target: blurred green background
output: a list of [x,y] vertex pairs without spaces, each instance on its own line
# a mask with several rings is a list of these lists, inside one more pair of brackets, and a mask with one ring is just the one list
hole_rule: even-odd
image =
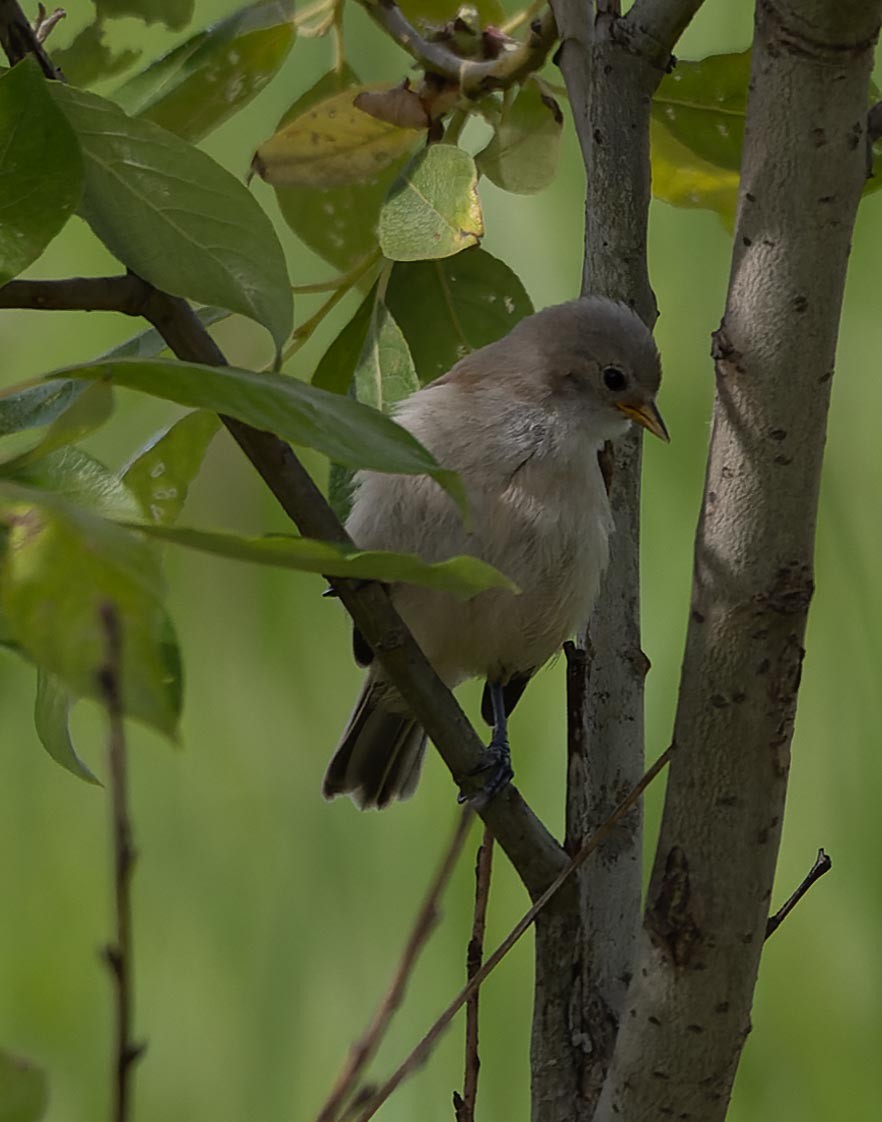
[[[170,552],[167,577],[186,662],[186,707],[180,751],[137,726],[130,729],[132,804],[140,858],[136,875],[137,1032],[150,1046],[136,1077],[136,1118],[175,1122],[299,1122],[312,1117],[385,986],[428,877],[453,828],[456,811],[450,779],[433,756],[416,798],[381,815],[358,813],[348,802],[324,803],[319,792],[323,769],[358,688],[343,610],[321,596],[321,579]],[[882,1118],[879,1054],[882,1043],[882,848],[879,835],[882,592],[874,575],[882,542],[879,499],[882,323],[878,309],[882,198],[865,200],[858,220],[841,334],[817,545],[817,593],[812,609],[775,906],[804,875],[822,844],[835,866],[767,947],[731,1116],[737,1122]],[[26,1055],[50,1070],[52,1122],[91,1122],[107,1115],[111,1012],[109,984],[98,954],[111,929],[107,794],[65,774],[41,750],[31,724],[33,674],[23,663],[0,654],[0,878],[0,1046]],[[647,699],[648,752],[652,758],[669,743],[691,578],[691,544],[702,484],[713,383],[708,337],[720,320],[728,274],[729,235],[714,215],[655,203],[651,223],[651,271],[662,314],[657,331],[666,373],[660,402],[674,439],[669,447],[647,441],[643,562],[644,646],[652,662]],[[582,173],[571,132],[555,186],[535,198],[517,198],[483,183],[488,249],[516,268],[538,308],[576,294],[580,270]],[[526,938],[483,989],[480,1118],[527,1120],[532,951]],[[461,985],[470,920],[476,831],[444,902],[444,914],[374,1069],[379,1076],[394,1066]],[[133,324],[103,315],[4,313],[0,322],[3,385],[95,354],[133,333]],[[517,712],[512,729],[517,782],[555,830],[562,820],[564,729],[562,664],[542,672]],[[255,474],[226,436],[220,436],[189,502],[185,524],[258,533],[287,527]],[[328,43],[301,40],[272,86],[204,146],[238,175],[288,104],[328,68]],[[457,1022],[426,1066],[397,1093],[380,1115],[389,1122],[450,1120],[452,1090],[461,1084],[462,1028]],[[122,465],[175,410],[120,391],[116,420],[88,446],[112,465]],[[677,51],[685,59],[747,47],[751,34],[748,4],[710,0]],[[116,268],[82,223],[74,221],[56,241],[31,275],[98,274]],[[355,10],[346,23],[353,61],[365,80],[404,76],[408,63]],[[488,942],[501,937],[525,907],[524,893],[499,857],[491,897]],[[268,341],[259,329],[236,319],[216,332],[231,359],[247,366],[268,360]],[[83,703],[74,714],[77,743],[94,770],[104,774],[104,725],[98,709]],[[149,57],[182,38],[123,19],[112,26],[119,44],[138,43]],[[279,225],[295,283],[324,279],[333,273]],[[355,303],[352,296],[298,359],[297,372],[306,376]],[[86,0],[75,0],[54,39],[61,46],[91,17]],[[232,0],[198,0],[194,28],[235,9]],[[661,786],[647,800],[647,855],[651,855]],[[258,182],[254,191],[276,219],[273,192]],[[474,714],[478,693],[475,685],[460,692]],[[303,298],[298,321],[317,305]]]

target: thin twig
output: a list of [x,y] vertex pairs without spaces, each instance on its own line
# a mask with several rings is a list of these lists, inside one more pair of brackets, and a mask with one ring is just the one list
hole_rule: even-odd
[[[486,919],[492,869],[493,843],[493,833],[485,826],[482,842],[477,855],[475,874],[476,883],[473,928],[467,951],[467,981],[471,981],[482,965]],[[465,1071],[462,1097],[454,1092],[454,1102],[456,1122],[474,1122],[480,1064],[478,1045],[479,1011],[479,989],[476,989],[467,1002],[466,1015]]]
[[832,868],[832,861],[828,854],[821,848],[813,865],[809,872],[793,893],[776,913],[768,919],[764,938],[767,939],[771,936],[809,890],[820,878]]
[[35,37],[38,43],[43,44],[57,24],[66,17],[67,13],[64,8],[57,8],[48,14],[44,4],[39,3],[37,17],[33,26]]
[[407,984],[422,949],[439,919],[438,903],[454,869],[466,839],[474,814],[468,807],[459,817],[453,836],[427,891],[390,984],[366,1030],[352,1048],[348,1058],[328,1098],[318,1114],[316,1122],[333,1122],[381,1042],[395,1012],[402,1002]]
[[440,1036],[460,1009],[513,947],[567,880],[607,838],[621,819],[635,806],[643,792],[668,764],[675,750],[673,743],[644,774],[640,780],[609,817],[590,837],[575,856],[536,901],[438,1018],[421,1040],[393,1073],[370,1098],[355,1122],[368,1122],[404,1079],[423,1064]]
[[127,797],[127,765],[122,704],[122,635],[119,617],[113,605],[106,602],[101,609],[101,622],[105,634],[106,660],[100,672],[100,684],[109,720],[109,740],[108,755],[112,818],[112,836],[114,864],[115,942],[105,947],[104,956],[113,978],[115,1001],[115,1024],[112,1107],[112,1122],[126,1122],[129,1116],[132,1066],[144,1051],[144,1045],[135,1043],[132,1036],[133,1008],[133,958],[131,900],[131,881],[136,855],[133,845]]

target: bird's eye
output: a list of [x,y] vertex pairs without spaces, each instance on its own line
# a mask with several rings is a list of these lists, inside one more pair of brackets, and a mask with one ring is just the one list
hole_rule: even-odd
[[606,387],[613,392],[621,391],[626,386],[626,376],[620,368],[613,366],[608,366],[602,370],[603,381]]

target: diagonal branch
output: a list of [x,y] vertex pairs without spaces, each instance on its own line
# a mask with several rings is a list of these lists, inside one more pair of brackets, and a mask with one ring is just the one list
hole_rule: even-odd
[[[449,690],[443,685],[395,610],[386,590],[380,584],[331,579],[331,584],[386,671],[432,739],[460,788],[469,793],[479,782],[469,776],[480,762],[483,745]],[[225,357],[185,300],[162,294],[135,276],[64,281],[12,281],[0,290],[0,306],[85,310],[93,306],[144,317],[156,328],[179,359],[211,365],[226,365]],[[303,536],[350,544],[350,539],[324,497],[290,447],[275,436],[225,416],[224,423]],[[512,785],[478,811],[511,860],[532,898],[536,898],[567,862],[562,849]],[[113,289],[119,289],[117,304],[113,309]]]

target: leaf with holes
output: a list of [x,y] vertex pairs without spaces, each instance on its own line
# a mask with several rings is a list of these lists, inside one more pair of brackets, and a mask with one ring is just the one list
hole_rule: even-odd
[[38,65],[32,58],[26,58],[0,78],[0,246],[0,285],[5,284],[38,258],[74,212],[79,202],[83,184],[83,164],[77,139],[67,120],[54,103]]
[[419,153],[392,186],[379,218],[379,242],[384,255],[393,261],[412,261],[450,257],[477,243],[484,233],[482,212],[477,192],[477,172],[473,158],[459,148],[444,144],[437,144]]
[[397,264],[393,269],[387,290],[386,303],[405,336],[421,382],[426,383],[441,375],[468,353],[507,334],[519,320],[534,310],[520,280],[508,266],[482,249],[474,248],[443,261]]
[[357,108],[353,102],[361,90],[391,88],[387,83],[365,87],[351,87],[315,103],[292,119],[259,147],[252,161],[253,170],[273,186],[337,187],[370,181],[414,148],[424,134],[424,130],[400,127],[377,119]]
[[122,480],[138,502],[145,516],[152,521],[164,524],[175,523],[186,501],[190,485],[198,474],[211,441],[220,427],[220,420],[215,413],[199,410],[187,414],[153,439],[137,456],[124,472]]
[[129,80],[112,95],[128,113],[151,121],[188,140],[197,141],[226,120],[254,98],[277,72],[286,58],[294,42],[293,0],[259,0],[197,34]]
[[558,165],[563,118],[556,100],[542,92],[534,81],[524,85],[496,125],[493,137],[488,145],[475,159],[480,172],[501,188],[514,193],[529,194],[539,192],[553,181]]
[[[381,206],[389,188],[412,151],[410,145],[385,168],[356,183],[333,187],[291,186],[274,185],[277,201],[286,223],[306,245],[339,269],[346,270],[373,250],[377,244],[376,226]],[[292,104],[277,125],[277,134],[313,106],[349,88],[360,87],[359,78],[346,65],[341,72],[330,71]],[[420,139],[414,134],[412,144]],[[359,92],[354,88],[353,97]]]
[[153,123],[128,117],[110,101],[57,83],[50,83],[52,92],[79,137],[85,158],[86,178],[81,212],[101,240],[129,268],[162,291],[237,311],[266,326],[279,347],[290,332],[294,315],[284,255],[270,221],[243,185],[206,155]]

